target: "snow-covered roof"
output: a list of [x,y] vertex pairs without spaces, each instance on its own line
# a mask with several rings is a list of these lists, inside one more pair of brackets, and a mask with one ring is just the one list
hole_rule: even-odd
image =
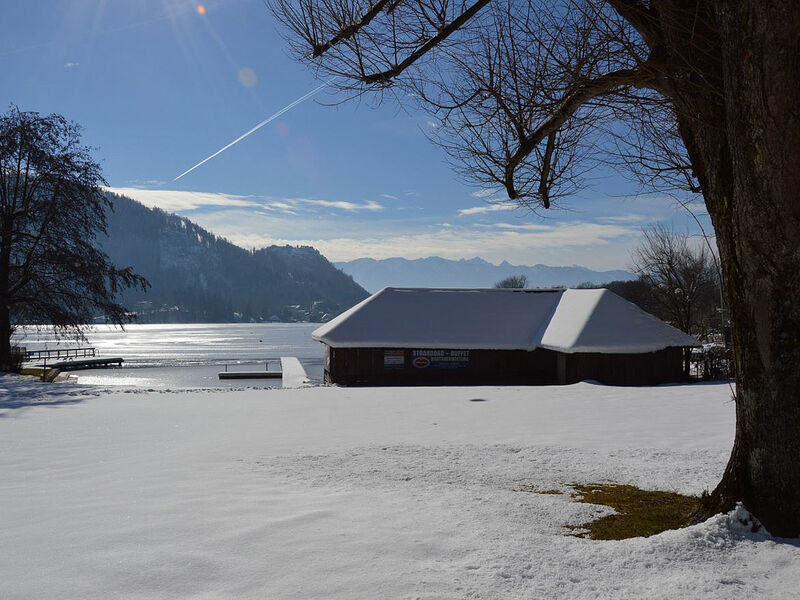
[[698,346],[697,340],[647,313],[628,301],[605,289],[555,290],[476,289],[393,288],[388,286],[314,331],[311,337],[332,347],[373,348],[400,347],[459,349],[530,350],[542,348],[565,352],[637,353],[652,352],[669,347]]
[[569,289],[562,292],[556,309],[549,322],[539,343],[539,347],[570,353],[586,352],[609,353],[640,353],[651,352],[669,347],[700,346],[699,342],[693,337],[666,323],[607,289]]

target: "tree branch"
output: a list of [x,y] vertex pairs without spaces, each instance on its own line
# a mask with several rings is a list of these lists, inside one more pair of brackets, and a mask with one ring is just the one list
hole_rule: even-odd
[[542,123],[531,135],[521,139],[518,147],[507,163],[504,176],[504,184],[510,199],[516,199],[520,197],[515,187],[514,180],[514,173],[518,165],[547,137],[556,133],[563,124],[582,106],[590,100],[607,93],[617,88],[628,86],[649,87],[652,83],[652,75],[640,68],[633,69],[622,69],[604,74],[577,87],[567,94],[560,105],[547,120]]
[[556,147],[556,134],[551,132],[548,137],[542,161],[540,180],[538,191],[543,207],[546,209],[550,208],[550,202],[549,195],[550,187],[549,182],[553,155]]
[[483,8],[489,4],[490,0],[478,0],[477,2],[451,22],[440,30],[439,33],[420,46],[405,59],[391,69],[378,73],[366,75],[359,77],[361,81],[368,84],[381,83],[385,83],[399,75],[419,59],[446,39],[453,33],[462,27]]
[[343,28],[332,38],[328,41],[313,47],[312,55],[315,59],[320,56],[335,45],[344,40],[349,39],[370,23],[385,7],[389,12],[402,0],[380,0],[374,4],[370,8],[359,20]]

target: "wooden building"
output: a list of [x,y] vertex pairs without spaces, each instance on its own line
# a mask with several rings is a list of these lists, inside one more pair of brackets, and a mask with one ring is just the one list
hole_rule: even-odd
[[325,381],[345,385],[567,384],[589,379],[616,385],[650,385],[684,380],[683,359],[687,348],[699,345],[695,339],[652,316],[608,290],[544,290],[385,288],[314,331],[312,337],[325,345]]

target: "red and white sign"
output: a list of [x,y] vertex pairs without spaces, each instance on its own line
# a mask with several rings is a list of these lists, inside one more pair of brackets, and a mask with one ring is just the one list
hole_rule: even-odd
[[412,363],[415,368],[423,369],[429,367],[431,361],[428,357],[422,356],[418,356],[413,359]]

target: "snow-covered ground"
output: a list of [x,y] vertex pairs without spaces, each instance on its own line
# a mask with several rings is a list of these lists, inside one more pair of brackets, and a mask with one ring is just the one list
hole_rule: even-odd
[[566,495],[532,494],[521,488],[566,489],[566,483],[615,482],[695,494],[712,487],[721,475],[732,441],[734,411],[727,385],[666,386],[654,388],[615,388],[584,383],[566,387],[342,389],[147,392],[132,390],[105,390],[0,377],[0,598],[151,598],[368,599],[385,598],[670,598],[797,598],[800,588],[800,543],[751,533],[732,515],[720,516],[700,525],[647,538],[610,543],[564,536],[566,524],[580,524],[611,509],[573,502]]

